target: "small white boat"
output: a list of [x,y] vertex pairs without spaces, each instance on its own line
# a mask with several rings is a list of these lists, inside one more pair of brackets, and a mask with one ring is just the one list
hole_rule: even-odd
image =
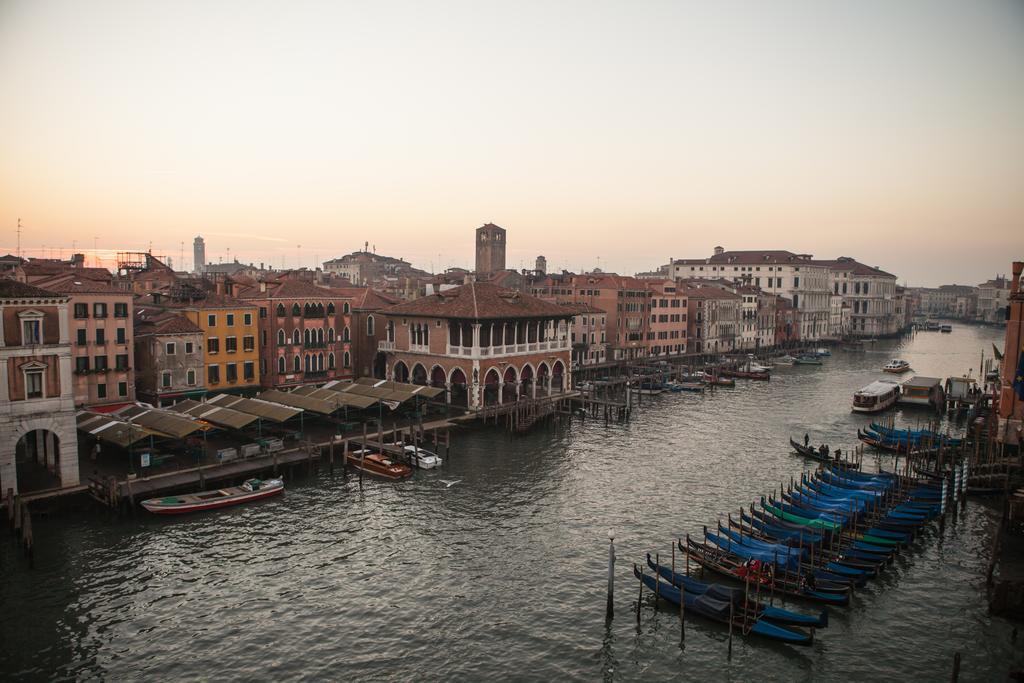
[[748,354],[747,359],[744,364],[741,365],[739,369],[744,372],[755,373],[768,373],[771,371],[771,367],[762,365],[756,362],[756,357],[752,354]]
[[889,373],[900,374],[909,371],[911,368],[910,364],[906,360],[898,359],[891,359],[882,369],[882,370]]
[[829,357],[832,355],[830,350],[826,347],[819,347],[813,351],[814,355],[821,357]]
[[148,499],[141,502],[142,507],[151,513],[164,515],[185,513],[220,508],[258,500],[282,493],[284,489],[283,480],[278,478],[268,480],[250,479],[240,486],[223,488],[211,491]]
[[880,380],[871,383],[854,393],[852,410],[855,412],[870,413],[882,411],[894,405],[900,396],[899,384],[889,381]]
[[793,365],[796,359],[791,355],[787,354],[782,356],[775,359],[774,362],[777,365]]
[[420,469],[433,469],[439,467],[443,464],[443,459],[435,453],[423,448],[419,448],[407,443],[404,447],[405,454],[410,464]]

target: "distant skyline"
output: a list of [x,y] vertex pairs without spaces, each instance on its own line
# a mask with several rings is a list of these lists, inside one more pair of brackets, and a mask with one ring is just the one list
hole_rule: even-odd
[[631,274],[680,258],[708,257],[714,249],[787,249],[825,259],[846,255],[894,273],[909,285],[976,284],[1008,270],[1024,253],[1024,3],[1008,0],[714,2],[329,3],[4,0],[0,7],[0,251],[15,251],[17,218],[23,221],[22,252],[35,256],[83,251],[152,250],[190,268],[193,237],[204,235],[208,259],[308,267],[370,245],[428,270],[473,265],[473,229],[491,221],[509,230],[508,266],[530,268],[541,253],[552,270],[594,268]]

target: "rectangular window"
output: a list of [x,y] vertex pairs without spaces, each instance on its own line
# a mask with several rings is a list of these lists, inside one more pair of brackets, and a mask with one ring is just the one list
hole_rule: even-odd
[[246,361],[243,366],[244,380],[253,380],[255,376],[254,371],[254,363],[251,361]]
[[121,344],[126,344],[126,329],[122,327],[116,328],[116,343]]
[[185,354],[192,354],[194,351],[194,346],[193,342],[185,342],[184,346],[185,350]]
[[106,390],[106,383],[101,383],[97,385],[97,398],[102,399],[106,398],[107,393]]
[[115,358],[115,363],[116,369],[120,370],[124,370],[128,369],[128,354],[118,354]]
[[243,337],[243,351],[253,351],[255,347],[255,337],[251,335],[247,335]]
[[107,358],[104,354],[103,356],[96,356],[94,359],[94,366],[96,370],[104,370],[108,369]]
[[795,276],[794,279],[794,288],[799,288],[800,284],[800,280],[799,276]]
[[234,326],[234,314],[226,314],[226,324],[229,328],[230,327]]
[[79,319],[88,318],[88,305],[84,303],[74,303],[74,317]]
[[83,346],[87,344],[87,330],[83,328],[76,331],[76,345]]
[[117,318],[128,318],[128,303],[114,303],[114,316]]
[[250,313],[245,313],[243,316],[244,325],[248,326],[252,324],[252,314]]
[[171,372],[166,371],[162,373],[161,380],[161,386],[164,388],[170,388],[172,385],[172,376]]
[[196,385],[196,373],[194,369],[188,369],[186,376],[186,381],[187,385],[192,386]]
[[99,318],[107,318],[107,307],[105,303],[94,303],[93,308],[93,313],[94,317]]
[[219,352],[219,342],[218,338],[212,337],[207,339],[207,353],[214,354]]
[[165,344],[165,354],[169,356],[176,355],[176,344],[173,342],[169,342]]
[[215,365],[208,366],[208,383],[212,385],[214,384],[218,384],[220,380],[219,366]]
[[86,356],[80,356],[76,358],[76,372],[80,374],[87,372],[89,369],[89,358]]
[[225,351],[228,353],[233,353],[237,351],[237,338],[233,336],[225,337]]
[[237,364],[233,363],[226,364],[226,380],[229,382],[234,382],[238,380],[237,371]]
[[95,341],[97,345],[105,345],[105,328],[96,328]]
[[41,328],[41,320],[23,320],[23,345],[33,345],[42,343]]
[[118,397],[126,397],[128,394],[128,386],[127,382],[118,382]]
[[208,314],[208,327],[215,327],[216,325],[216,314]]
[[262,320],[263,319],[267,318],[267,308],[265,307],[260,307],[259,312],[259,316]]
[[26,398],[43,398],[43,370],[34,370],[26,372]]

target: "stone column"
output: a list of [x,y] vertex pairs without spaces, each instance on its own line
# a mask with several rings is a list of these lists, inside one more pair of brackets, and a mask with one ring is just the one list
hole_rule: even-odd
[[54,433],[51,431],[45,431],[45,452],[47,469],[52,472],[56,472],[56,465],[57,461],[56,457],[57,453]]
[[68,303],[65,302],[58,305],[59,333],[59,344],[70,344],[69,334]]
[[[505,383],[503,377],[499,381],[497,387],[498,387],[497,396],[497,402],[499,405],[504,403],[504,387]],[[483,386],[486,387],[486,385]]]
[[445,382],[445,395],[447,404],[451,404],[452,400],[452,382]]
[[480,353],[481,327],[481,323],[474,323],[472,326],[472,353],[474,357],[478,357]]

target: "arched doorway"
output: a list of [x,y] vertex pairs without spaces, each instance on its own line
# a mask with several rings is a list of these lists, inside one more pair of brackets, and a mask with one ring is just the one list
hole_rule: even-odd
[[[34,429],[26,432],[20,437],[15,446],[15,462],[17,482],[17,489],[19,493],[57,488],[61,486],[60,439],[55,432],[45,429]],[[77,457],[77,454],[71,454],[67,457]]]
[[544,361],[538,365],[537,375],[538,391],[546,395],[550,386],[550,371],[548,366]]
[[468,407],[468,391],[466,375],[459,367],[452,370],[449,381],[451,385],[451,403],[457,406]]
[[499,401],[499,386],[500,378],[497,370],[491,368],[485,376],[483,395],[483,402],[484,406],[496,405]]
[[534,397],[534,374],[532,366],[525,364],[520,373],[520,395],[526,397]]
[[517,373],[514,367],[510,366],[504,370],[504,385],[502,390],[501,403],[514,402],[517,397],[516,389]]
[[386,379],[387,360],[386,353],[382,352],[378,352],[375,356],[373,364],[373,376],[377,379]]
[[404,362],[400,361],[395,364],[393,371],[393,379],[395,382],[408,383],[409,379],[409,371]]
[[552,386],[553,390],[559,392],[563,391],[564,385],[564,364],[559,360],[554,363],[552,370]]
[[425,368],[422,364],[418,363],[413,367],[412,376],[412,383],[418,385],[422,386],[427,384],[427,373]]

